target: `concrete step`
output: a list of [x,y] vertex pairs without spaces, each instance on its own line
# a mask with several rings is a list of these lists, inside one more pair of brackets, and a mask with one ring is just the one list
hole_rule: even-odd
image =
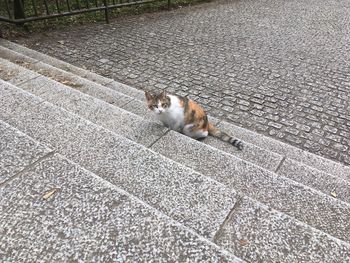
[[[0,150],[2,157],[6,155],[7,159],[0,158],[1,168],[10,161],[9,171],[7,181],[0,183],[0,249],[2,262],[50,262],[54,261],[69,262],[78,259],[83,262],[95,262],[130,261],[134,262],[155,260],[177,262],[184,258],[191,261],[210,262],[243,262],[232,254],[226,251],[165,215],[107,181],[69,161],[59,154],[50,152],[48,148],[10,126],[0,120],[0,130],[4,132],[0,142],[6,142],[6,147]],[[51,196],[44,198],[45,193],[53,189],[58,190]],[[17,166],[13,166],[15,160],[20,162]]]
[[[243,153],[235,151],[224,143],[212,138],[208,138],[204,143],[210,144],[212,146],[228,152],[243,159],[248,158],[249,161],[272,171],[277,171],[284,159],[289,159],[298,161],[297,165],[304,164],[313,168],[346,180],[350,180],[350,167],[341,164],[321,157],[308,152],[273,139],[256,133],[226,122],[220,120],[220,127],[226,131],[245,141],[245,142],[252,150],[247,150]],[[125,104],[119,106],[129,111],[148,119],[154,119],[152,115],[147,111],[143,100],[144,96],[143,92],[105,77],[100,76],[94,73],[74,66],[46,55],[5,40],[0,40],[0,45],[4,46],[0,50],[1,56],[15,62],[20,62],[33,63],[39,60],[44,63],[38,65],[44,66],[44,70],[49,68],[43,64],[48,64],[56,68],[61,69],[60,74],[64,74],[64,71],[70,72],[105,86],[117,92],[125,94],[134,98],[134,99]],[[265,154],[269,158],[264,158]]]
[[[122,115],[120,111],[111,105],[69,88],[61,84],[41,76],[39,77],[33,73],[35,78],[20,85],[20,87],[24,88],[48,101],[66,109],[92,121],[112,131],[128,136],[126,127],[130,126],[127,117],[122,125],[125,128],[122,131],[116,123],[121,123],[119,115]],[[274,189],[273,184],[271,187],[275,192],[271,193],[263,190],[256,192],[250,187],[255,181],[246,181],[242,180],[240,187],[235,188],[256,199],[268,204],[272,203],[277,198],[279,203],[273,207],[315,227],[342,239],[349,233],[342,230],[347,228],[347,224],[342,224],[343,221],[347,221],[347,214],[340,210],[338,218],[342,227],[332,229],[332,221],[327,214],[320,213],[319,210],[326,204],[328,199],[320,198],[321,201],[317,201],[319,192],[310,192],[308,188],[303,186],[301,192],[299,190],[298,195],[304,195],[307,202],[302,199],[294,197],[295,193],[291,192],[286,195],[283,187]],[[209,162],[205,162],[210,166],[204,166],[199,169],[197,165],[201,163],[201,157],[196,158],[183,154],[187,151],[192,152],[196,143],[203,148],[197,150],[205,156],[215,156],[220,159],[223,158],[233,165],[227,166],[224,175],[224,183],[232,187],[232,183],[225,182],[227,178],[233,179],[228,173],[234,171],[241,175],[241,178],[246,178],[251,170],[250,168],[245,171],[245,166],[252,167],[249,163],[245,163],[235,166],[240,160],[232,156],[218,150],[212,153],[211,149],[203,144],[182,136],[182,140],[177,140],[177,133],[169,139],[171,133],[159,140],[157,144],[161,147],[152,148],[162,154],[202,173],[206,174],[208,169],[215,167],[216,163],[215,159]],[[316,189],[318,189],[329,195],[335,193],[340,200],[348,201],[349,192],[350,187],[348,182],[333,176],[316,172],[311,170],[316,178],[320,175],[320,181],[311,181]],[[26,73],[26,76],[31,76],[27,70],[9,62],[3,61],[2,62],[5,73],[7,68],[12,69],[17,67],[17,71]],[[288,170],[288,165],[286,165],[285,174],[305,182],[309,181],[308,179],[294,174],[293,171]],[[255,175],[260,173],[267,174],[270,183],[275,180],[276,175],[263,170],[258,170]],[[175,146],[173,153],[162,152],[162,148],[165,144],[169,147],[174,144]],[[299,188],[299,184],[287,181],[287,185],[292,188]],[[165,131],[160,131],[158,135],[149,142],[149,146],[162,135]],[[279,184],[284,186],[286,178],[282,177]],[[218,180],[214,175],[218,172],[215,170],[209,175]],[[251,155],[247,159],[252,160],[256,155]],[[300,169],[308,170],[303,165]],[[176,150],[176,147],[181,147],[181,150]],[[225,146],[228,148],[234,148],[229,145]],[[189,159],[189,162],[184,161],[183,159]],[[169,144],[163,143],[163,139]],[[267,185],[263,181],[262,186]],[[246,187],[249,191],[243,191]],[[316,217],[310,217],[310,213]],[[315,208],[309,210],[310,206]],[[306,198],[311,195],[313,198]],[[255,179],[256,180],[260,179],[267,176]],[[324,182],[332,182],[327,184]]]
[[[95,257],[111,252],[118,248],[119,254],[126,249],[134,259],[152,250],[150,258],[157,258],[164,251],[171,254],[170,262],[181,254],[188,260],[211,261],[239,260],[197,235],[196,232],[224,247],[239,257],[248,261],[281,262],[301,261],[312,262],[329,262],[335,260],[346,261],[350,256],[350,248],[349,244],[331,236],[246,197],[241,197],[218,183],[179,165],[143,147],[93,124],[75,115],[44,101],[5,82],[0,81],[0,118],[51,148],[57,153],[39,162],[29,170],[6,183],[0,202],[5,220],[7,235],[2,235],[5,246],[1,251],[15,251],[10,249],[20,243],[25,248],[21,254],[9,252],[15,259],[36,250],[31,254],[34,259],[43,253],[53,258],[64,255],[77,255],[87,259],[91,257],[90,249],[86,252],[85,244],[93,251],[101,248],[100,239],[105,242],[102,247],[109,247],[110,241],[113,247],[98,253]],[[38,203],[38,199],[47,191],[57,186],[60,190],[51,202]],[[149,209],[138,209],[129,199],[134,200],[125,190],[140,198],[135,201]],[[91,171],[82,170],[58,154],[62,154]],[[156,214],[170,222],[166,224],[155,217],[143,219],[145,213],[149,216]],[[28,228],[23,222],[18,228],[18,221],[22,221],[25,215],[27,225],[35,226]],[[187,255],[193,246],[197,248],[196,253]],[[74,228],[75,237],[67,226]],[[219,228],[215,227],[216,222],[220,222]],[[150,204],[164,214],[154,210]],[[154,245],[155,249],[149,247],[149,243]],[[177,226],[168,230],[169,225]],[[73,247],[78,249],[72,252],[72,239]],[[174,219],[184,224],[175,223]],[[99,187],[100,181],[103,187]]]

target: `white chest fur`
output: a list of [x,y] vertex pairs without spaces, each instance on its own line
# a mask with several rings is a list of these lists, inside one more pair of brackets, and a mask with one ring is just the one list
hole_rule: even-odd
[[158,117],[165,125],[174,130],[180,131],[183,129],[184,125],[184,109],[185,108],[181,107],[180,101],[177,97],[172,95],[168,95],[171,101],[171,105],[166,111],[161,114],[158,115]]

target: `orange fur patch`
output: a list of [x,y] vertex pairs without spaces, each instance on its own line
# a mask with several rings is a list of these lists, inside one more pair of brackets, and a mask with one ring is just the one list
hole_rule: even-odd
[[208,125],[209,125],[207,117],[205,112],[203,108],[192,100],[188,100],[188,107],[186,108],[185,117],[185,124],[191,124],[191,123],[195,124],[195,125],[192,130],[195,131],[199,130],[208,131]]

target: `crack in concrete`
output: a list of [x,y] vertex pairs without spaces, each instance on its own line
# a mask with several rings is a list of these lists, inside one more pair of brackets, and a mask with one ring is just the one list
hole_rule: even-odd
[[223,222],[220,226],[218,230],[214,236],[213,241],[216,245],[218,240],[222,235],[224,231],[224,229],[227,224],[232,218],[234,214],[238,209],[241,206],[244,196],[239,196],[238,195],[237,200],[232,208]]
[[20,171],[10,178],[6,180],[1,183],[0,182],[0,187],[2,187],[4,186],[15,179],[19,177],[23,174],[30,170],[31,169],[39,163],[44,160],[47,159],[52,156],[57,152],[54,151],[52,151],[50,152],[39,158],[39,159],[28,165]]

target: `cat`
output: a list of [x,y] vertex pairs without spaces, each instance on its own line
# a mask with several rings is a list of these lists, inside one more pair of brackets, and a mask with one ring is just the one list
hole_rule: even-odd
[[240,140],[236,139],[221,131],[208,121],[208,118],[203,108],[192,100],[184,97],[168,94],[164,91],[157,95],[146,91],[145,94],[147,102],[148,108],[154,112],[159,120],[166,126],[171,129],[197,140],[206,138],[209,135],[213,136],[231,144],[241,150],[243,149],[243,144]]

